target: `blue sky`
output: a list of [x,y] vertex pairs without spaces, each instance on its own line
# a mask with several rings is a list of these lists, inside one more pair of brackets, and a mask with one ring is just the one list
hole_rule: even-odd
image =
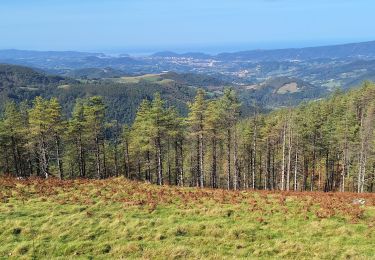
[[134,53],[151,52],[160,50],[213,52],[242,50],[247,49],[297,47],[361,41],[375,40],[375,32],[373,28],[375,21],[375,1],[370,0],[201,0],[56,0],[0,0],[0,49],[8,48],[46,50],[71,50],[123,52]]

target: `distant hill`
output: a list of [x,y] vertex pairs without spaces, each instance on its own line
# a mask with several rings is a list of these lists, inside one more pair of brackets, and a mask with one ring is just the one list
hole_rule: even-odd
[[[12,100],[17,102],[33,100],[37,96],[42,96],[46,98],[57,97],[61,104],[66,115],[69,116],[75,103],[76,99],[81,98],[98,95],[103,97],[108,107],[107,112],[109,119],[128,120],[133,120],[137,109],[143,99],[152,99],[155,92],[159,92],[169,105],[175,106],[181,113],[186,115],[187,111],[187,102],[192,100],[195,95],[195,89],[176,82],[173,84],[160,84],[150,81],[145,81],[120,83],[109,80],[82,80],[80,81],[60,76],[51,76],[31,68],[21,66],[0,64],[0,112],[6,101]],[[93,72],[89,68],[88,72]]]
[[172,57],[182,57],[200,59],[209,59],[214,57],[210,55],[200,52],[190,52],[178,54],[179,53],[168,51],[164,51],[162,52],[158,52],[151,55],[153,57],[165,58]]
[[15,86],[39,86],[39,87],[58,83],[65,80],[62,76],[51,76],[46,74],[27,67],[21,66],[12,65],[4,64],[0,64],[0,88],[3,88]]
[[296,78],[282,77],[275,77],[269,79],[262,83],[253,85],[243,86],[240,91],[241,99],[245,106],[251,106],[255,103],[259,106],[265,109],[273,109],[279,107],[296,105],[302,101],[320,98],[330,93],[324,88],[317,86]]
[[220,60],[241,60],[264,61],[299,60],[320,59],[366,58],[375,58],[375,41],[370,41],[368,42],[356,43],[337,45],[316,47],[283,49],[269,50],[257,50],[228,53],[222,53],[214,57]]
[[131,122],[134,118],[137,108],[143,99],[152,99],[155,92],[159,92],[168,104],[175,106],[184,116],[188,113],[187,102],[193,101],[197,87],[206,89],[208,97],[220,96],[225,87],[235,88],[242,103],[242,115],[248,115],[253,111],[255,103],[260,109],[272,109],[284,106],[296,105],[302,101],[314,99],[322,97],[328,93],[325,88],[311,84],[298,78],[290,77],[273,77],[261,83],[245,85],[233,84],[211,75],[188,73],[178,73],[172,72],[156,74],[148,74],[136,76],[106,77],[115,76],[122,72],[114,69],[98,69],[94,68],[70,71],[77,80],[67,77],[50,75],[34,69],[21,66],[0,64],[0,110],[7,100],[21,101],[26,100],[30,101],[37,96],[42,96],[47,98],[56,97],[60,100],[65,114],[69,116],[76,99],[98,95],[103,97],[107,104],[108,108],[107,112],[110,119],[127,120]]
[[92,79],[111,78],[120,77],[125,75],[124,71],[114,69],[109,67],[107,68],[90,68],[78,69],[69,71],[63,75],[73,78],[86,79]]
[[231,85],[231,83],[227,82],[224,81],[216,77],[208,75],[203,74],[191,73],[181,73],[169,72],[168,73],[164,73],[161,77],[165,79],[169,79],[179,83],[188,85],[193,86],[207,87],[214,86],[221,87],[219,86]]

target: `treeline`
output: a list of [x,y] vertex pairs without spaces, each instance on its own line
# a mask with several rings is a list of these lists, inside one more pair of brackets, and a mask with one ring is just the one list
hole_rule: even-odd
[[100,96],[77,100],[70,119],[64,119],[59,102],[55,99],[35,98],[31,107],[24,103],[17,104],[10,102],[5,105],[5,111],[0,122],[0,172],[18,177],[40,176],[46,178],[53,176],[63,179],[72,178],[105,178],[122,175],[130,179],[142,180],[158,184],[234,189],[294,190],[303,191],[341,191],[372,192],[374,188],[375,168],[374,118],[375,114],[375,85],[367,82],[360,88],[344,94],[336,92],[328,99],[306,103],[296,108],[279,109],[268,114],[255,113],[252,117],[244,119],[240,117],[240,103],[234,89],[226,89],[221,97],[214,99],[206,99],[204,90],[199,90],[194,100],[189,106],[188,117],[181,117],[174,107],[167,106],[158,93],[152,101],[144,100],[139,107],[132,125],[123,125],[114,120],[107,121],[105,104]]

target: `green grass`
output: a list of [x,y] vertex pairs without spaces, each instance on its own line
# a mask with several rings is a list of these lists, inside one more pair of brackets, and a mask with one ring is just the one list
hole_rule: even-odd
[[140,82],[141,81],[145,81],[149,83],[153,83],[165,86],[165,85],[169,85],[175,82],[174,80],[170,79],[162,79],[164,78],[160,76],[163,74],[145,74],[145,75],[129,77],[112,78],[111,80],[118,83],[136,84]]
[[185,188],[160,187],[128,181],[121,178],[102,181],[78,181],[60,182],[55,180],[43,181],[39,180],[19,181],[8,179],[0,179],[0,258],[14,257],[23,259],[38,258],[78,258],[82,259],[127,258],[165,259],[186,258],[218,259],[229,258],[262,258],[319,259],[354,258],[369,259],[375,257],[375,211],[373,205],[375,197],[371,195],[365,195],[366,203],[371,206],[359,207],[350,203],[356,195],[333,195],[302,193],[231,192]]

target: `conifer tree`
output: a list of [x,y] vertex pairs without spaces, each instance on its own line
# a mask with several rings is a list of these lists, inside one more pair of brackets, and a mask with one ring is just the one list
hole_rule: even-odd
[[86,120],[85,125],[89,135],[89,139],[92,144],[95,156],[95,167],[96,177],[100,179],[105,177],[103,169],[105,170],[103,163],[105,163],[105,158],[102,153],[102,148],[104,141],[104,134],[105,112],[105,106],[101,97],[96,96],[88,99],[84,106],[84,115]]
[[189,109],[190,109],[188,118],[188,122],[190,127],[191,138],[196,141],[197,148],[196,159],[196,176],[195,181],[197,186],[204,187],[204,138],[205,130],[204,132],[205,113],[207,108],[207,104],[205,100],[205,93],[201,88],[197,92],[194,102],[189,105]]

